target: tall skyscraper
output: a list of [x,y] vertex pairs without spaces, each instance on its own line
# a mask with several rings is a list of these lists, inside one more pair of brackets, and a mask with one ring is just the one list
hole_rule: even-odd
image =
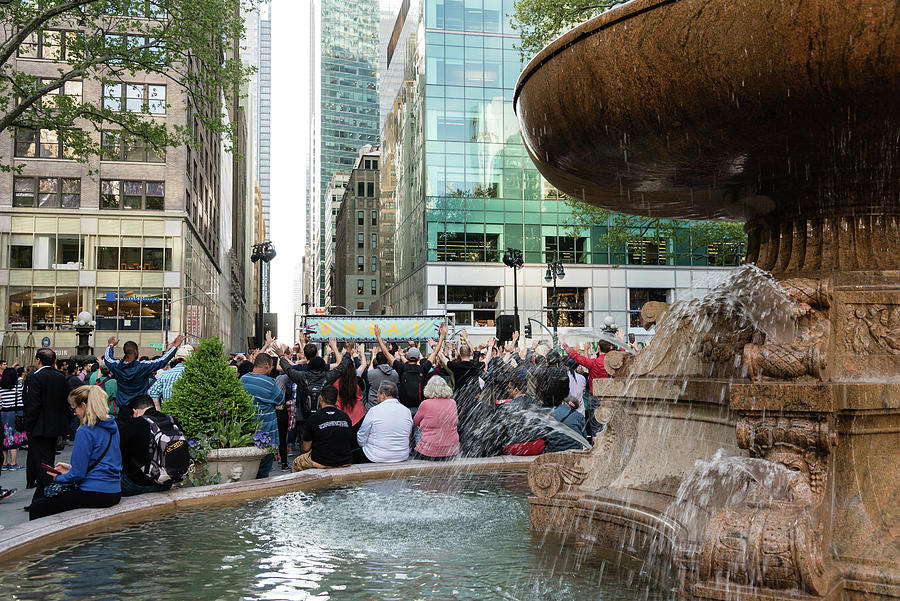
[[329,275],[326,271],[326,248],[331,234],[325,230],[326,211],[330,209],[331,190],[323,184],[332,182],[333,174],[339,170],[351,171],[356,161],[360,147],[368,144],[377,145],[379,136],[378,81],[378,0],[318,0],[314,5],[312,17],[314,23],[313,72],[316,80],[311,88],[314,122],[311,131],[312,146],[309,159],[315,172],[309,202],[315,202],[310,221],[317,226],[313,232],[313,255],[318,256],[312,301],[324,306]]
[[[543,180],[525,152],[513,107],[513,90],[522,68],[517,36],[506,15],[512,14],[514,0],[383,0],[380,39],[381,200],[383,213],[395,216],[393,284],[382,296],[380,310],[397,315],[446,313],[472,333],[492,336],[497,313],[513,313],[513,272],[500,261],[507,246],[523,251],[526,265],[517,275],[519,316],[551,322],[545,308],[553,304],[560,306],[559,325],[565,327],[599,327],[610,313],[617,323],[643,335],[632,313],[646,300],[672,300],[692,289],[701,293],[710,277],[709,257],[653,240],[618,249],[602,246],[604,228],[598,226],[581,232],[570,232],[571,212],[552,186]],[[544,281],[547,260],[566,263],[566,274],[555,289]]]

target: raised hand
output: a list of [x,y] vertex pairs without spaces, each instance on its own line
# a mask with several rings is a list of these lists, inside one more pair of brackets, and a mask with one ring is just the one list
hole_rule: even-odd
[[514,345],[517,341],[519,337],[519,333],[518,331],[514,331],[512,335],[512,342]]
[[[170,346],[179,347],[183,344],[184,340],[184,336],[180,333],[175,339],[172,344],[173,345]],[[118,339],[115,341],[118,342]]]
[[119,343],[119,339],[113,336],[108,339],[108,345],[114,347]]
[[381,331],[379,326],[374,324],[373,329],[374,333],[376,337],[376,338],[380,339],[381,337]]

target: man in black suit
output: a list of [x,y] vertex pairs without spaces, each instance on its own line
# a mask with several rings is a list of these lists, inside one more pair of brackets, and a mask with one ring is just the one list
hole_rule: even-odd
[[34,498],[44,497],[43,487],[50,482],[50,477],[40,468],[41,464],[55,465],[56,447],[57,437],[67,434],[68,427],[68,398],[69,388],[65,374],[55,369],[56,353],[48,348],[42,348],[37,351],[35,361],[35,370],[26,379],[25,404],[25,423],[29,446],[26,465],[26,476],[27,484],[36,486]]

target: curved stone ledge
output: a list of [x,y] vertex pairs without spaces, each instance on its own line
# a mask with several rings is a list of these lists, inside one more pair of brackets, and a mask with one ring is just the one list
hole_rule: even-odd
[[535,457],[500,456],[488,458],[470,458],[447,462],[409,461],[396,464],[366,464],[328,470],[315,469],[263,479],[200,487],[181,488],[171,491],[124,498],[118,505],[105,509],[79,509],[36,520],[0,531],[0,563],[20,559],[28,554],[56,547],[66,542],[99,532],[108,531],[185,509],[233,504],[300,491],[320,490],[335,485],[374,479],[420,475],[468,474],[525,471]]

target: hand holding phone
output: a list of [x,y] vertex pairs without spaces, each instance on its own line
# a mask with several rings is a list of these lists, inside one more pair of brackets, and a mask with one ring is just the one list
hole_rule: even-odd
[[47,472],[51,473],[55,475],[59,475],[63,473],[62,472],[54,467],[42,462],[41,464],[41,468],[46,472]]

